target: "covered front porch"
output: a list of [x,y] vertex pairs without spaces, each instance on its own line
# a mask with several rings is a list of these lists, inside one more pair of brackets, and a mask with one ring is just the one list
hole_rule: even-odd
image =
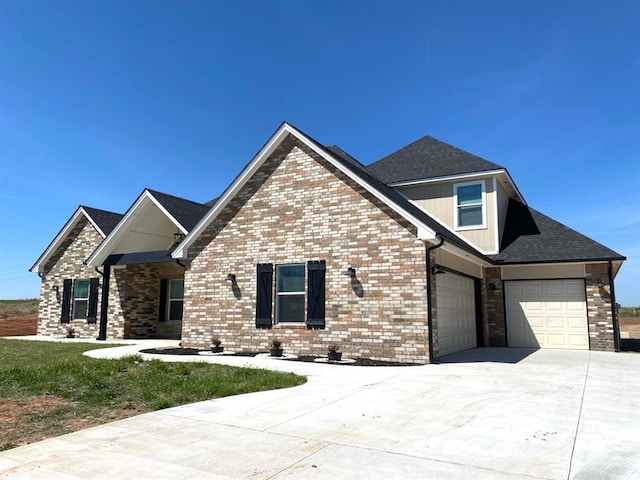
[[[105,271],[109,270],[109,275],[102,280],[109,286],[103,290],[103,306],[100,317],[100,328],[99,339],[113,338],[136,339],[146,338],[177,339],[181,338],[184,282],[184,268],[170,257],[170,251],[160,251],[131,254],[110,255],[105,263]],[[104,298],[104,292],[108,292],[108,297]]]

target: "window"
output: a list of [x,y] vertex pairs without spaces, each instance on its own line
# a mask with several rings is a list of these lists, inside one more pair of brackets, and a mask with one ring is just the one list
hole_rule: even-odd
[[304,323],[305,319],[305,264],[295,264],[293,265],[283,265],[277,266],[276,275],[277,292],[276,305],[276,319],[277,323],[289,322],[294,323]]
[[180,279],[173,279],[169,281],[168,310],[168,320],[182,320],[183,312],[184,283],[184,280]]
[[460,230],[482,228],[486,228],[486,217],[484,201],[485,197],[484,185],[484,181],[476,182],[462,183],[454,185],[454,195],[455,209],[454,213],[456,230]]
[[73,305],[73,319],[86,319],[87,317],[89,294],[89,280],[76,280],[74,288]]
[[[275,319],[276,323],[304,324],[306,319],[306,328],[311,329],[325,329],[325,282],[326,264],[324,260],[309,261],[305,264],[293,264],[276,266],[276,312]],[[273,264],[269,263],[257,264],[256,293],[256,328],[272,328],[273,324],[272,307],[273,289]],[[306,296],[306,311],[305,308],[305,273],[307,273]]]

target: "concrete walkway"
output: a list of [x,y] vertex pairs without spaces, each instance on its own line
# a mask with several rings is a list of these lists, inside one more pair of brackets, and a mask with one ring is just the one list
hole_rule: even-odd
[[[290,362],[268,358],[203,357],[199,360],[295,372],[310,378],[304,386],[212,400],[146,414],[0,453],[0,478],[23,479],[280,479],[289,478],[312,479],[400,478],[463,479],[640,479],[640,354],[511,349],[476,349],[449,356],[439,365],[411,367],[356,367]],[[120,355],[142,347],[129,345],[90,354],[105,356]]]

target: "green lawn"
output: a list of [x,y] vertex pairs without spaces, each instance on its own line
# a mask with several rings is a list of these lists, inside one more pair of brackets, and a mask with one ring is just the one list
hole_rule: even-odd
[[113,360],[99,360],[82,356],[83,351],[109,346],[77,343],[61,343],[0,339],[0,421],[4,424],[0,450],[136,414],[208,399],[251,392],[283,388],[303,384],[307,379],[299,376],[255,369],[239,368],[203,363],[167,363],[156,360],[145,362],[136,356]]

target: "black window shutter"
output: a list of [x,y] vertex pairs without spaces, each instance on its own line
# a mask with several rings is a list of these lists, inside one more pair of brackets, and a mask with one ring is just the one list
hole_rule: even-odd
[[325,281],[326,265],[324,260],[322,261],[311,261],[307,263],[308,275],[307,322],[307,327],[312,328],[325,329]]
[[159,311],[158,312],[158,322],[162,322],[166,321],[167,297],[168,291],[168,279],[162,279],[160,285]]
[[63,282],[62,307],[61,316],[61,323],[69,323],[70,320],[71,306],[72,280],[73,279],[64,279]]
[[272,292],[273,270],[273,264],[257,264],[257,282],[256,305],[256,328],[272,328]]
[[96,277],[89,279],[89,297],[88,302],[87,323],[97,323],[97,311],[98,291],[99,279]]

